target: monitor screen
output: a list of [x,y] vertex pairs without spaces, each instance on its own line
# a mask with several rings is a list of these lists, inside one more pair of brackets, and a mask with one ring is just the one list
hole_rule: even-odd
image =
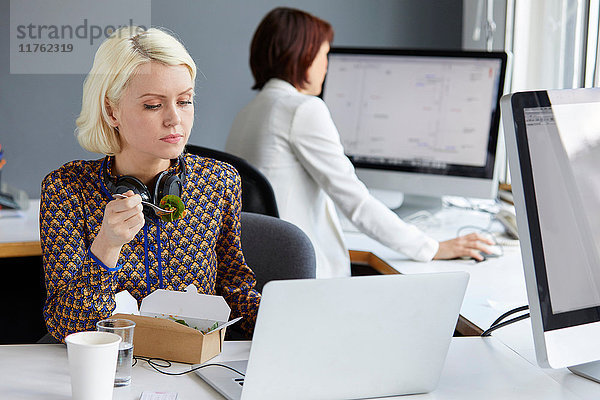
[[[394,189],[410,193],[438,195],[474,195],[469,190],[451,185],[435,185],[438,181],[454,177],[492,181],[497,147],[499,118],[499,100],[502,93],[506,60],[506,53],[483,53],[479,52],[333,48],[329,55],[329,65],[322,96],[330,110],[346,153],[368,186]],[[378,183],[369,179],[376,171],[406,173],[404,179],[390,180],[389,175]],[[436,181],[426,181],[427,187],[414,186],[407,174],[417,174],[435,177]]]
[[[527,157],[527,163],[521,162],[521,174],[530,180],[525,196],[530,230],[534,233],[535,240],[532,244],[538,272],[541,301],[545,330],[551,330],[600,320],[600,258],[600,192],[600,92],[596,92],[598,98],[577,102],[573,99],[566,103],[560,101],[561,92],[538,92],[527,96],[518,96],[520,114],[515,122],[522,128],[521,149]],[[551,97],[558,94],[560,100],[553,102]]]
[[600,359],[600,346],[597,339],[600,334],[600,107],[600,88],[515,93],[502,101],[507,127],[507,147],[509,151],[514,198],[517,211],[519,233],[532,319],[532,324],[538,359],[542,365],[557,367],[570,366]]
[[[599,256],[600,236],[600,184],[600,103],[588,103],[555,105],[551,107],[529,107],[524,109],[524,120],[529,139],[529,154],[534,178],[540,229],[544,254],[551,314],[567,313],[571,311],[600,306],[600,260]],[[563,237],[564,232],[556,227],[562,227],[571,231],[567,238]],[[572,251],[564,252],[566,246]]]

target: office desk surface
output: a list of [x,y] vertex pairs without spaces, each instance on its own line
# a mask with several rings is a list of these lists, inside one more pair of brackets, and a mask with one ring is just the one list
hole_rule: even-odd
[[[405,274],[452,271],[466,271],[471,275],[461,311],[461,315],[485,331],[500,314],[513,308],[523,305],[528,304],[519,246],[503,246],[504,255],[500,257],[489,258],[485,261],[477,263],[473,260],[452,260],[434,261],[427,263],[412,261],[405,256],[390,249],[361,233],[346,230],[345,235],[347,246],[351,249],[371,252],[399,272]],[[483,213],[450,208],[442,211],[430,225],[424,229],[427,234],[440,241],[456,237],[458,229],[463,226],[486,228],[490,226],[490,215]],[[469,232],[465,230],[462,234]]]
[[[492,338],[474,338],[453,338],[443,373],[438,387],[434,392],[424,395],[398,397],[404,399],[499,399],[527,399],[564,400],[580,398],[517,355],[501,343]],[[70,399],[70,380],[68,369],[66,349],[65,345],[25,345],[21,346],[0,346],[0,397],[15,400],[37,399],[56,400]],[[133,368],[131,386],[114,389],[113,400],[137,400],[143,391],[177,391],[180,400],[195,399],[222,399],[217,393],[193,373],[181,376],[170,376],[159,374],[142,361]],[[225,342],[224,353],[210,362],[245,359],[249,356],[250,342]],[[600,385],[588,387],[585,392],[591,398],[600,396]],[[169,370],[174,372],[189,369],[188,365],[176,364]],[[585,380],[576,376],[571,377],[577,383]]]
[[39,232],[39,199],[30,201],[30,207],[24,211],[0,210],[0,257],[16,257],[37,256],[41,255],[40,239]]

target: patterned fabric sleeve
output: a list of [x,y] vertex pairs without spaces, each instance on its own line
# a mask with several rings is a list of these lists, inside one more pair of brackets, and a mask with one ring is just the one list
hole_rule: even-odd
[[84,229],[86,221],[81,201],[76,189],[69,185],[68,174],[62,174],[56,171],[46,177],[42,183],[40,217],[40,232],[47,293],[47,298],[44,310],[44,317],[49,333],[61,342],[70,333],[87,330],[95,330],[95,322],[110,316],[115,307],[114,296],[116,285],[116,276],[89,252],[90,243]]
[[223,219],[220,234],[217,245],[218,268],[217,277],[217,294],[222,295],[232,309],[232,319],[242,315],[243,319],[238,324],[250,339],[253,333],[261,295],[254,289],[256,281],[254,274],[245,262],[241,246],[241,229],[240,225],[241,199],[241,183],[239,175],[236,170],[231,167],[227,170],[226,186],[224,196],[225,204],[222,211]]

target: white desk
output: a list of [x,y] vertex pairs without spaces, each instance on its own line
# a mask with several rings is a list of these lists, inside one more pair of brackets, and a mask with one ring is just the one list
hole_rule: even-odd
[[[0,346],[0,399],[23,400],[27,399],[64,400],[71,398],[70,378],[68,367],[66,345],[10,345]],[[154,371],[147,363],[140,361],[132,370],[132,383],[128,386],[114,389],[113,400],[138,400],[143,391],[178,391],[180,400],[191,399],[219,399],[219,395],[194,374],[178,376],[167,376]],[[223,353],[219,356],[219,360],[234,360],[248,358],[250,342],[228,342]],[[169,370],[180,371],[190,368],[187,364],[176,364]]]
[[41,255],[40,239],[39,232],[39,211],[40,199],[30,201],[30,207],[26,210],[22,211],[6,210],[0,210],[0,257],[13,257],[36,256]]
[[[398,397],[404,399],[487,399],[510,400],[529,399],[560,400],[579,399],[571,391],[528,363],[500,342],[492,338],[453,338],[438,389],[426,395]],[[65,345],[25,345],[21,346],[0,346],[0,398],[15,400],[43,399],[50,400],[65,400],[70,398],[70,382]],[[144,362],[139,362],[132,370],[132,384],[127,387],[114,389],[113,399],[118,400],[138,400],[142,391],[177,391],[180,400],[203,399],[223,399],[217,393],[193,373],[181,376],[167,376],[154,371]],[[247,359],[251,342],[226,342],[223,352],[215,361]],[[169,370],[174,372],[189,369],[188,365],[176,364]],[[589,395],[600,396],[600,385]]]
[[[519,246],[505,246],[503,257],[489,258],[485,261],[478,263],[473,260],[434,261],[427,263],[412,261],[405,256],[386,247],[361,233],[353,232],[345,232],[347,246],[353,250],[369,251],[377,256],[399,272],[405,274],[450,271],[467,271],[470,275],[470,279],[461,311],[461,315],[479,327],[485,330],[502,313],[518,306],[528,304]],[[436,218],[439,225],[424,229],[428,234],[438,240],[444,240],[456,237],[457,229],[462,226],[473,226],[485,228],[490,224],[490,215],[483,213],[451,208],[443,210]]]

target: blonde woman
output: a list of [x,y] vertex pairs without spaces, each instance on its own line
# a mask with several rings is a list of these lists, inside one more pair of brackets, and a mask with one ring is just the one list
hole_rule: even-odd
[[[128,27],[117,31],[102,44],[96,54],[92,68],[84,83],[82,109],[77,122],[77,138],[84,149],[106,155],[100,160],[70,162],[48,175],[42,183],[40,226],[47,294],[44,315],[49,333],[61,342],[71,332],[95,329],[95,322],[111,315],[115,307],[115,293],[127,289],[138,301],[158,288],[180,291],[193,283],[202,293],[223,295],[232,309],[232,317],[244,316],[241,327],[249,337],[252,333],[260,298],[254,287],[256,278],[244,261],[240,241],[240,179],[235,169],[224,163],[183,153],[193,125],[195,64],[183,45],[163,30]],[[166,195],[178,196],[186,207],[183,215],[175,221],[164,221],[140,201],[157,203]],[[126,198],[115,198],[119,192]]]

